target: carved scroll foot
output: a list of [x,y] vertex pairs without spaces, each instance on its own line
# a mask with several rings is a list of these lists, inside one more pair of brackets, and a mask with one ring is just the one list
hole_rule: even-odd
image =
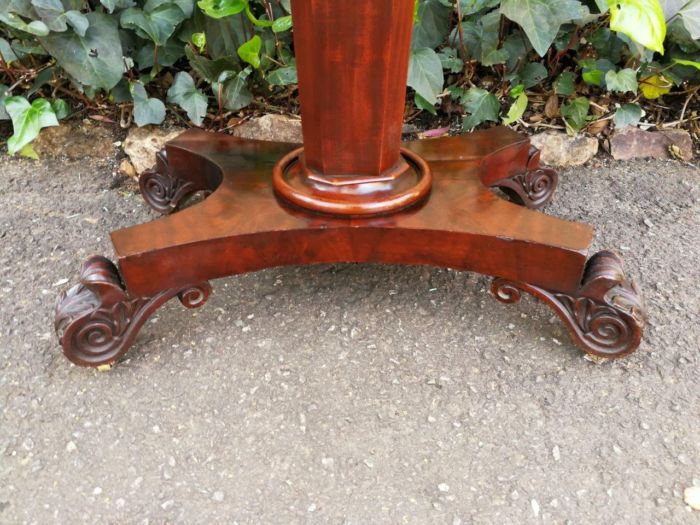
[[606,358],[618,358],[629,354],[636,350],[641,341],[646,315],[643,299],[633,281],[625,278],[622,259],[615,253],[608,251],[602,251],[593,256],[587,264],[582,282],[577,294],[573,295],[549,291],[527,283],[514,282],[499,278],[493,281],[491,289],[497,299],[505,303],[515,303],[521,298],[521,292],[526,292],[548,304],[564,322],[572,338],[584,352]]
[[556,190],[558,182],[558,175],[553,169],[540,166],[540,150],[535,147],[531,146],[529,159],[525,170],[510,177],[499,180],[491,186],[499,188],[517,203],[524,205],[531,209],[540,209],[550,202]]
[[139,179],[139,184],[142,196],[146,202],[151,208],[160,213],[170,213],[174,211],[183,199],[199,190],[195,183],[175,176],[170,168],[165,149],[157,152],[156,161],[156,166],[144,172]]
[[93,256],[84,263],[81,270],[80,283],[63,293],[58,300],[55,313],[55,329],[66,357],[79,366],[98,367],[112,364],[125,354],[133,342],[143,324],[153,312],[176,295],[186,308],[195,308],[204,305],[212,291],[209,283],[205,282],[180,289],[165,290],[151,297],[130,297],[122,283],[115,265],[105,257]]

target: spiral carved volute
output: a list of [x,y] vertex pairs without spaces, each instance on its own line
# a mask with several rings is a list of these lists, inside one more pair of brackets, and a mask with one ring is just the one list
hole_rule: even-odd
[[60,295],[56,308],[55,328],[66,357],[78,365],[94,367],[113,364],[127,351],[147,318],[159,307],[174,296],[178,296],[185,307],[192,308],[199,307],[205,303],[212,289],[207,282],[181,289],[169,289],[150,297],[130,298],[122,284],[117,270],[112,262],[101,256],[93,256],[86,261],[81,270],[80,283]]
[[494,279],[492,286],[492,292],[498,300],[508,303],[518,302],[521,292],[527,292],[550,305],[566,325],[572,337],[585,352],[599,356],[611,358],[624,356],[634,351],[640,344],[646,314],[642,297],[634,282],[625,277],[621,258],[613,252],[603,251],[592,257],[588,262],[582,283],[577,294],[573,295],[549,291],[533,285],[501,279]]
[[168,213],[174,211],[180,202],[187,196],[198,190],[194,183],[174,176],[168,162],[166,150],[160,150],[156,156],[156,166],[144,172],[139,179],[139,185],[143,198],[151,208],[160,213]]
[[540,152],[536,147],[531,147],[528,162],[524,171],[515,174],[508,178],[502,179],[492,185],[498,187],[519,203],[533,209],[538,209],[543,207],[552,199],[558,183],[558,175],[553,169],[540,166]]

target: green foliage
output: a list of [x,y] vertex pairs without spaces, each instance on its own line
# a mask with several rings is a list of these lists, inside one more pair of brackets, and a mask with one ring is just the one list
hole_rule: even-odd
[[613,30],[626,35],[631,39],[651,50],[664,54],[664,42],[666,34],[666,26],[664,12],[658,0],[615,0],[609,4],[610,14],[610,26]]
[[636,93],[638,88],[637,73],[631,69],[627,68],[616,72],[613,70],[608,70],[605,76],[605,84],[610,91],[625,93],[626,92]]
[[624,104],[617,109],[614,116],[614,121],[616,128],[620,129],[630,125],[635,126],[640,120],[642,116],[642,108],[637,104]]
[[521,84],[510,90],[510,96],[515,99],[510,108],[506,116],[502,119],[503,125],[511,125],[522,117],[528,105],[528,98],[525,92],[525,87]]
[[427,104],[434,105],[437,101],[437,96],[442,92],[444,79],[442,63],[439,57],[435,51],[427,47],[412,51],[410,57],[408,79],[408,85],[413,88],[416,92]]
[[197,126],[201,126],[207,111],[208,101],[207,97],[201,90],[197,89],[193,79],[187,72],[179,72],[175,77],[172,85],[167,93],[167,102],[176,104],[186,111],[188,118]]
[[590,103],[588,99],[584,97],[579,97],[561,106],[561,113],[566,125],[567,131],[571,134],[575,134],[585,127],[590,119],[589,114]]
[[563,23],[584,19],[588,14],[588,9],[577,0],[502,0],[500,12],[508,18],[519,24],[524,30],[536,52],[541,56],[545,55],[550,46],[554,41]]
[[500,108],[498,100],[493,94],[483,89],[477,87],[473,87],[465,92],[460,94],[461,103],[464,108],[470,115],[464,118],[463,125],[466,130],[470,130],[482,123],[488,121],[497,121]]
[[[59,91],[77,94],[73,100],[132,105],[136,125],[161,124],[168,109],[184,116],[197,126],[226,122],[225,114],[264,100],[283,105],[292,102],[297,75],[290,29],[293,25],[289,0],[134,0],[0,0],[0,119],[12,119],[15,131],[11,152],[21,151],[50,119],[70,112],[66,103],[41,99]],[[461,108],[465,130],[487,122],[516,123],[538,108],[532,92],[557,97],[562,117],[570,133],[586,128],[592,117],[582,95],[589,97],[611,93],[620,108],[608,110],[616,126],[635,125],[643,115],[638,100],[661,98],[682,84],[700,80],[700,0],[415,0],[414,27],[408,81],[416,108],[434,113],[440,108]]]
[[134,108],[133,114],[134,120],[138,126],[142,126],[150,124],[159,124],[165,119],[165,106],[162,101],[156,98],[149,97],[142,82],[133,82],[129,87],[132,98],[133,98]]
[[42,98],[37,98],[30,104],[25,97],[13,96],[4,98],[4,106],[12,121],[14,133],[8,140],[8,151],[11,156],[18,152],[25,156],[36,158],[36,154],[31,147],[30,143],[36,138],[43,127],[58,126],[58,121],[54,109],[49,101]]

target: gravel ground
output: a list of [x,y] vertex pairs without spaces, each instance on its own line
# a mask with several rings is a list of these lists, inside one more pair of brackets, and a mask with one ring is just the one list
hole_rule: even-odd
[[128,358],[107,374],[75,367],[62,357],[51,327],[56,293],[76,279],[79,263],[91,253],[112,254],[107,231],[154,218],[132,186],[114,176],[116,161],[112,156],[82,162],[0,160],[0,352],[0,523],[138,523],[529,524],[698,524],[700,514],[683,504],[683,488],[700,484],[699,254],[700,250],[700,172],[678,162],[596,162],[591,166],[563,171],[560,190],[548,213],[597,225],[596,249],[615,248],[626,256],[628,270],[645,289],[651,321],[639,353],[620,361],[597,365],[583,359],[549,309],[530,299],[509,307],[490,298],[485,277],[445,270],[390,266],[348,265],[274,269],[214,282],[215,291],[205,309],[190,311],[169,303],[146,325]]

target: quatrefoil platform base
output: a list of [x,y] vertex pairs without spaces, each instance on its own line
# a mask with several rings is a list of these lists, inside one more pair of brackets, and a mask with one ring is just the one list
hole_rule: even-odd
[[[619,255],[605,251],[588,257],[593,234],[592,227],[551,217],[536,211],[551,199],[557,184],[557,173],[539,165],[539,152],[531,146],[528,139],[504,127],[461,136],[405,143],[403,149],[428,165],[432,179],[428,193],[408,207],[382,215],[362,217],[330,215],[296,206],[275,191],[272,175],[278,163],[300,145],[247,140],[192,129],[168,144],[158,157],[156,167],[141,177],[141,189],[146,202],[165,216],[152,222],[112,232],[117,265],[98,255],[84,263],[79,284],[63,293],[57,304],[55,327],[66,357],[78,365],[95,367],[113,364],[130,348],[147,317],[168,300],[177,296],[186,307],[203,306],[211,290],[208,281],[277,266],[325,263],[377,263],[439,266],[494,276],[492,290],[496,298],[507,303],[518,301],[523,291],[547,303],[563,321],[576,344],[584,351],[602,357],[621,357],[635,350],[640,343],[645,317],[643,302],[635,284],[625,276]],[[192,206],[178,211],[178,206],[188,195],[203,191],[207,198]]]

